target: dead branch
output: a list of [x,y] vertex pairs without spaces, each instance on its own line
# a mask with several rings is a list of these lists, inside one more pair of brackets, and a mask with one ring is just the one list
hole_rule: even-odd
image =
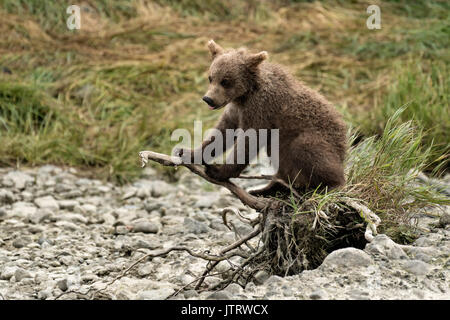
[[[212,183],[227,188],[244,204],[256,210],[259,214],[257,218],[244,216],[236,208],[226,208],[221,212],[224,225],[235,232],[237,241],[223,248],[216,254],[199,253],[185,247],[174,247],[158,253],[151,253],[144,256],[139,259],[97,293],[104,290],[118,279],[122,277],[136,265],[147,258],[166,255],[173,251],[184,251],[193,256],[203,259],[208,262],[203,273],[193,281],[170,296],[174,296],[196,282],[194,290],[211,290],[222,289],[232,282],[236,282],[243,285],[250,281],[256,271],[266,269],[275,274],[284,275],[295,273],[317,266],[335,245],[336,241],[348,241],[349,237],[356,244],[360,244],[362,236],[370,242],[376,232],[376,227],[379,223],[379,218],[366,207],[347,198],[342,199],[325,209],[327,213],[321,210],[312,210],[312,204],[306,200],[290,185],[270,175],[253,176],[241,175],[236,179],[258,179],[271,180],[279,183],[291,191],[289,197],[295,197],[299,202],[295,213],[301,212],[303,214],[294,214],[289,202],[282,200],[255,197],[231,181],[217,181],[206,174],[205,167],[201,165],[184,163],[180,157],[171,156],[150,151],[143,151],[139,153],[143,167],[151,160],[166,166],[184,166],[195,174]],[[241,221],[253,227],[253,231],[244,236],[240,236],[232,223],[232,230],[226,218],[229,213],[233,214]],[[236,256],[245,259],[236,266],[232,265],[228,272],[212,273],[215,267],[222,261],[227,261]],[[202,288],[205,277],[223,274],[223,280],[210,287]],[[256,248],[249,243],[252,239],[261,235]],[[245,244],[247,249],[241,248]]]
[[194,173],[211,183],[222,186],[228,189],[246,205],[258,211],[264,210],[268,206],[271,204],[271,200],[262,198],[258,198],[249,194],[249,193],[229,180],[225,181],[218,181],[208,176],[205,171],[205,167],[201,165],[183,163],[180,157],[171,156],[151,151],[143,151],[139,153],[142,163],[143,168],[148,162],[150,160],[157,162],[166,166],[184,166]]

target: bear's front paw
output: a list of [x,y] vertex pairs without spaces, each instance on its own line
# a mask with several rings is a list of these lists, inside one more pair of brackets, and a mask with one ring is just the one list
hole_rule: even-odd
[[229,179],[231,177],[230,176],[221,166],[213,165],[207,165],[206,168],[205,173],[210,177],[216,180],[221,181],[225,181]]
[[185,148],[178,148],[178,147],[174,149],[172,153],[173,156],[179,157],[182,159],[182,163],[189,164],[191,164],[193,161],[193,152],[191,149]]

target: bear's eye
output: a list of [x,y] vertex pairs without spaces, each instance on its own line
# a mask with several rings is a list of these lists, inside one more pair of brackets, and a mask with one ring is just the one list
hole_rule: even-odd
[[231,87],[232,84],[230,80],[226,79],[223,79],[220,83],[224,88],[228,88]]
[[211,76],[208,76],[208,79],[211,84],[212,80]]

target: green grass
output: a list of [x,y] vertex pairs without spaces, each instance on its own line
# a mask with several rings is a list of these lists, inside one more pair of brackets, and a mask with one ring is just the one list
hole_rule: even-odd
[[[365,28],[367,2],[363,1],[259,1],[220,0],[90,1],[82,9],[82,30],[68,31],[65,22],[67,5],[66,1],[0,0],[0,65],[0,165],[36,165],[51,163],[89,168],[99,177],[121,182],[129,181],[137,177],[140,171],[137,152],[145,148],[168,153],[175,143],[170,141],[170,134],[177,128],[193,129],[193,120],[203,120],[206,128],[212,126],[221,113],[210,113],[201,100],[207,86],[206,72],[210,62],[205,42],[212,37],[226,47],[248,46],[254,50],[268,50],[271,61],[284,64],[308,85],[318,89],[344,113],[347,120],[365,136],[382,135],[389,119],[401,106],[408,105],[395,125],[411,120],[422,130],[421,148],[432,146],[427,159],[427,169],[448,167],[449,140],[446,134],[449,130],[448,121],[449,6],[446,1],[385,1],[380,4],[382,12],[382,29],[375,31]],[[2,66],[10,69],[12,74],[1,72]]]
[[[417,175],[427,167],[429,158],[432,154],[432,147],[421,147],[424,134],[422,129],[415,127],[413,120],[398,124],[407,109],[401,107],[389,118],[380,137],[372,136],[352,147],[348,155],[346,169],[347,183],[345,187],[325,192],[312,191],[299,202],[292,194],[288,202],[296,214],[311,212],[317,214],[322,211],[334,210],[335,204],[344,203],[349,199],[364,204],[382,219],[377,232],[385,233],[401,244],[413,241],[418,234],[416,227],[411,221],[412,215],[421,209],[439,205],[450,205],[450,199],[429,186],[416,183]],[[354,133],[350,137],[350,144],[358,136]]]
[[448,89],[448,66],[444,63],[435,63],[430,66],[423,65],[419,62],[411,63],[405,65],[398,65],[394,68],[398,75],[397,80],[390,88],[387,94],[380,98],[380,102],[370,114],[358,119],[363,133],[367,134],[376,133],[381,134],[391,117],[398,111],[400,106],[405,105],[405,110],[396,120],[395,125],[401,126],[403,122],[411,120],[424,131],[421,144],[430,147],[427,161],[430,166],[435,168],[439,166],[443,168],[448,167],[450,151],[450,141],[449,137],[450,127],[450,97]]

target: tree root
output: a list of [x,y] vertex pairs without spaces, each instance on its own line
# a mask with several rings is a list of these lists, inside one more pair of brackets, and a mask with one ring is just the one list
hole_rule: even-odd
[[[283,276],[300,273],[304,270],[316,268],[331,251],[348,246],[363,248],[367,242],[372,241],[380,221],[379,217],[364,205],[354,199],[342,196],[325,205],[319,206],[311,199],[301,195],[291,188],[291,194],[280,198],[265,198],[253,196],[232,182],[215,180],[207,175],[203,166],[194,164],[183,164],[180,158],[143,150],[139,155],[144,167],[150,159],[166,166],[184,166],[207,181],[227,188],[246,205],[257,211],[257,217],[244,216],[238,209],[231,207],[223,208],[222,217],[224,225],[235,233],[236,241],[220,250],[216,255],[208,252],[201,253],[184,246],[177,246],[157,252],[153,252],[143,255],[120,274],[100,289],[95,290],[91,289],[84,293],[73,291],[64,292],[55,299],[72,292],[93,299],[103,292],[114,283],[128,273],[141,262],[158,257],[164,257],[173,252],[186,252],[190,255],[207,261],[205,269],[195,280],[177,290],[167,298],[172,298],[185,290],[192,289],[200,291],[222,290],[232,283],[236,283],[244,287],[250,282],[258,271],[263,270],[270,274]],[[253,227],[253,231],[241,237],[232,221],[228,221],[227,217],[230,213],[241,222]],[[228,261],[231,267],[221,272],[213,272],[221,261]],[[216,276],[223,277],[209,286],[205,284],[205,278]],[[275,179],[271,176],[239,176],[243,179]]]
[[[291,193],[290,197],[297,199],[299,207],[295,208],[289,202],[282,199],[254,197],[238,186],[229,181],[217,181],[206,175],[204,167],[200,165],[182,163],[181,159],[149,151],[139,152],[143,165],[150,160],[169,166],[184,166],[194,173],[214,184],[220,185],[228,189],[246,205],[256,210],[260,214],[255,218],[246,217],[235,208],[225,208],[222,212],[222,219],[225,226],[236,233],[236,241],[223,249],[212,259],[206,256],[201,257],[208,262],[202,275],[182,289],[188,288],[191,284],[195,283],[194,290],[221,290],[231,283],[237,283],[244,287],[253,277],[257,271],[264,270],[271,274],[284,275],[295,274],[307,269],[315,268],[321,263],[327,254],[334,250],[349,246],[363,248],[367,242],[371,242],[376,234],[376,229],[380,222],[380,218],[364,205],[352,199],[342,196],[319,210],[307,199],[282,181],[277,181],[290,189]],[[209,287],[203,285],[206,277],[210,276],[221,260],[228,260],[237,256],[241,257],[242,261],[236,266],[232,265],[227,272],[221,273],[223,280]],[[254,230],[246,236],[240,236],[235,227],[226,217],[231,212],[238,220],[251,226]],[[241,175],[238,179],[259,179],[274,180],[274,176],[249,176]],[[252,244],[249,242],[259,236],[257,243]],[[178,290],[173,296],[182,291]],[[245,244],[246,248],[241,247]]]

